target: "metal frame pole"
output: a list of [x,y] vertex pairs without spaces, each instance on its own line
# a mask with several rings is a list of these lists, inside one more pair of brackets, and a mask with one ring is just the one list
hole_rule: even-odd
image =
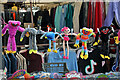
[[[1,33],[2,29],[1,22],[0,23],[0,69],[2,69],[2,31]],[[1,14],[2,4],[0,4],[0,20],[1,18]]]

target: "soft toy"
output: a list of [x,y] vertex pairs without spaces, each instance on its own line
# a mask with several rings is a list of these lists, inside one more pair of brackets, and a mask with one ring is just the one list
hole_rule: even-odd
[[111,58],[107,55],[109,55],[108,46],[108,41],[110,38],[110,34],[114,32],[113,26],[112,28],[109,26],[110,27],[104,26],[99,29],[97,27],[98,33],[96,34],[95,43],[94,42],[93,46],[98,45],[99,41],[98,38],[99,40],[99,36],[102,41],[102,46],[104,50],[104,53],[99,55],[104,59],[106,58],[109,59]]
[[[46,32],[42,35],[40,39],[43,39],[44,36],[46,36],[45,39],[46,37],[49,41],[49,45],[48,52],[51,52],[51,41],[53,41],[53,48],[54,46],[53,52],[57,53],[56,46],[55,34],[58,34],[62,39],[64,38],[60,35],[62,34],[60,34],[55,31],[55,32]],[[49,29],[47,30],[49,31]]]
[[22,41],[25,35],[28,37],[29,37],[29,50],[30,48],[29,53],[30,55],[33,51],[33,53],[37,53],[37,49],[36,40],[36,35],[39,34],[44,34],[44,31],[40,30],[42,28],[39,28],[39,30],[37,30],[34,28],[26,28],[24,32],[21,34],[21,38],[20,41]]
[[[23,32],[25,29],[21,27],[20,28],[21,22],[19,21],[11,21],[11,20],[7,23],[9,24],[6,24],[4,28],[2,30],[2,36],[5,34],[7,29],[8,29],[9,36],[8,40],[7,49],[6,53],[16,53],[16,46],[15,37],[17,30],[21,32]],[[12,45],[12,50],[11,50],[10,46],[11,48],[11,43]]]
[[23,76],[24,76],[25,80],[29,80],[33,78],[32,77],[29,73],[28,74],[26,70],[17,70],[12,76],[7,79],[8,80],[12,80],[17,79]]
[[120,31],[119,29],[118,35],[118,39],[120,42]]
[[[79,40],[83,41],[82,42],[82,50],[80,56],[83,60],[83,58],[86,59],[88,58],[87,42],[88,40],[91,35],[93,35],[95,37],[96,36],[94,32],[93,33],[93,29],[89,29],[84,27],[84,28],[81,29],[79,34],[78,34],[76,38],[76,42],[74,46],[77,47],[79,47]],[[85,51],[85,56],[84,54]],[[83,55],[84,55],[84,56],[83,57]]]
[[[68,35],[75,35],[76,36],[75,32],[74,34],[73,32],[73,28],[70,34],[70,29],[67,27],[65,27],[60,30],[65,33],[61,33],[61,35],[66,35],[62,38],[64,38],[63,41],[63,47],[64,53],[63,59],[69,59],[69,47],[68,43],[69,39]],[[66,54],[65,51],[65,40],[67,43],[67,57],[65,54]],[[56,38],[57,39],[59,36]]]

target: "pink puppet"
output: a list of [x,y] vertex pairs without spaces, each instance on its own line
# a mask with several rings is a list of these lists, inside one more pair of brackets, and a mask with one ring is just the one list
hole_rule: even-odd
[[120,41],[120,31],[119,29],[118,36],[118,41]]
[[[64,54],[63,58],[65,59],[69,59],[69,47],[68,43],[69,39],[68,35],[75,35],[75,36],[77,35],[74,33],[73,33],[72,29],[70,34],[70,29],[67,27],[62,28],[61,31],[64,32],[60,34],[62,35],[66,35],[62,38],[64,38],[63,41],[63,48]],[[67,55],[66,57],[65,48],[65,41],[67,44]],[[56,38],[57,39],[59,36]]]
[[[19,21],[11,21],[11,20],[7,22],[9,23],[5,25],[5,26],[2,30],[2,36],[5,34],[7,29],[8,29],[9,36],[8,40],[7,49],[6,53],[16,53],[16,46],[15,37],[17,30],[21,32],[23,32],[25,29],[21,27],[20,28],[21,22]],[[11,43],[12,45],[12,50],[11,50],[10,46],[11,48]]]

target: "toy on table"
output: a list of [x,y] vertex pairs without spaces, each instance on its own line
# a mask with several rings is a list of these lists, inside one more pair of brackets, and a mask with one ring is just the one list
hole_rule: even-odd
[[[87,42],[88,40],[91,35],[93,35],[95,37],[96,36],[94,32],[93,33],[93,29],[89,29],[84,27],[84,28],[81,29],[79,34],[78,34],[76,38],[76,42],[74,46],[77,47],[79,47],[79,40],[83,41],[82,42],[82,50],[80,56],[83,60],[83,58],[86,59],[88,58]],[[85,51],[85,56],[84,54]]]
[[99,36],[102,41],[102,48],[104,49],[104,53],[99,55],[104,59],[106,58],[109,59],[111,58],[107,55],[109,55],[109,46],[108,42],[109,44],[110,34],[114,32],[114,31],[113,27],[109,27],[105,26],[103,28],[102,26],[99,30],[97,27],[98,33],[96,34],[95,43],[92,45],[94,46],[98,45],[99,41],[98,38],[99,40]]
[[[74,34],[73,32],[73,28],[70,34],[70,29],[67,27],[65,27],[60,30],[65,33],[61,33],[61,35],[66,35],[62,38],[64,38],[63,41],[63,47],[64,55],[63,58],[65,59],[69,59],[69,47],[68,43],[69,39],[68,35],[75,35],[76,36],[75,32]],[[65,51],[65,40],[67,43],[67,57],[65,54],[66,54]],[[57,39],[59,36],[56,38]]]
[[[10,21],[12,20],[8,21],[8,25],[7,23],[4,28],[2,30],[2,36],[5,34],[7,29],[8,29],[9,38],[8,39],[7,49],[6,53],[16,53],[16,46],[15,37],[17,30],[21,32],[23,32],[25,29],[21,27],[20,28],[21,22],[19,21]],[[12,51],[11,48],[11,43],[12,45]]]
[[33,53],[37,53],[37,49],[36,40],[36,35],[39,34],[44,34],[44,30],[43,32],[40,27],[39,30],[37,30],[34,28],[28,28],[30,27],[26,28],[25,30],[21,35],[20,41],[22,41],[25,35],[28,37],[29,37],[29,53],[30,55],[33,51]]
[[12,76],[7,79],[8,80],[17,79],[23,76],[24,76],[25,80],[30,80],[30,78],[32,78],[30,74],[26,72],[28,71],[25,70],[17,70]]
[[51,41],[53,41],[53,48],[54,46],[53,52],[57,53],[56,46],[56,42],[55,37],[56,33],[58,35],[63,39],[64,38],[60,35],[62,34],[57,33],[55,29],[55,32],[49,32],[49,26],[48,28],[48,32],[46,32],[42,35],[40,39],[43,39],[44,36],[47,36],[45,38],[49,40],[49,47],[47,51],[50,52],[51,52]]

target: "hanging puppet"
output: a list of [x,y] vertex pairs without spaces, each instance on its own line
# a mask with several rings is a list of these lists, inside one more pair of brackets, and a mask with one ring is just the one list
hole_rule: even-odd
[[115,63],[112,68],[112,70],[117,72],[118,70],[119,72],[119,38],[120,36],[118,37],[120,31],[118,32],[119,31],[114,31],[114,38],[116,46],[116,58],[114,63]]
[[[94,32],[93,33],[93,29],[89,29],[84,27],[84,28],[81,29],[79,34],[78,34],[76,38],[76,42],[74,46],[77,47],[79,47],[79,40],[83,41],[82,42],[82,50],[80,56],[83,60],[83,58],[86,59],[88,58],[87,42],[89,38],[89,37],[93,35],[95,37],[96,36]],[[85,56],[84,54],[85,51]]]
[[[8,39],[7,49],[6,53],[16,53],[16,46],[15,37],[17,30],[21,32],[23,32],[25,29],[21,27],[20,28],[21,22],[19,21],[10,21],[12,20],[8,21],[8,25],[7,23],[4,28],[2,30],[2,36],[5,34],[7,29],[8,29],[9,38]],[[11,43],[12,45],[12,51],[11,48]]]
[[[69,47],[68,43],[69,39],[68,35],[73,35],[77,36],[75,35],[77,34],[73,33],[73,29],[72,29],[70,34],[70,29],[67,27],[62,28],[61,31],[64,32],[60,34],[62,35],[66,35],[62,38],[64,38],[63,41],[63,48],[64,54],[63,59],[69,59]],[[65,48],[65,40],[67,43],[67,55],[66,57]],[[59,36],[56,38],[57,39]]]
[[39,30],[37,30],[34,28],[26,28],[25,30],[21,35],[20,41],[22,41],[25,35],[28,37],[29,37],[29,53],[30,55],[33,51],[33,53],[37,53],[37,49],[36,40],[36,35],[39,34],[44,34],[44,30],[43,32],[40,27]]
[[51,41],[53,41],[53,48],[54,46],[53,52],[57,53],[56,46],[56,42],[55,37],[56,33],[58,35],[63,39],[64,38],[60,35],[62,34],[57,33],[55,29],[55,32],[49,32],[49,26],[48,28],[48,32],[46,32],[42,35],[40,39],[44,39],[43,38],[45,35],[45,38],[49,40],[49,45],[48,52],[51,52]]
[[103,48],[102,54],[99,55],[104,59],[106,59],[104,58],[110,59],[109,54],[109,44],[110,34],[114,32],[113,27],[108,26],[110,27],[104,26],[99,29],[97,29],[98,31],[97,35],[96,33],[95,43],[92,45],[94,46],[98,45],[99,41],[98,38],[99,40],[99,36],[102,41],[102,50]]

